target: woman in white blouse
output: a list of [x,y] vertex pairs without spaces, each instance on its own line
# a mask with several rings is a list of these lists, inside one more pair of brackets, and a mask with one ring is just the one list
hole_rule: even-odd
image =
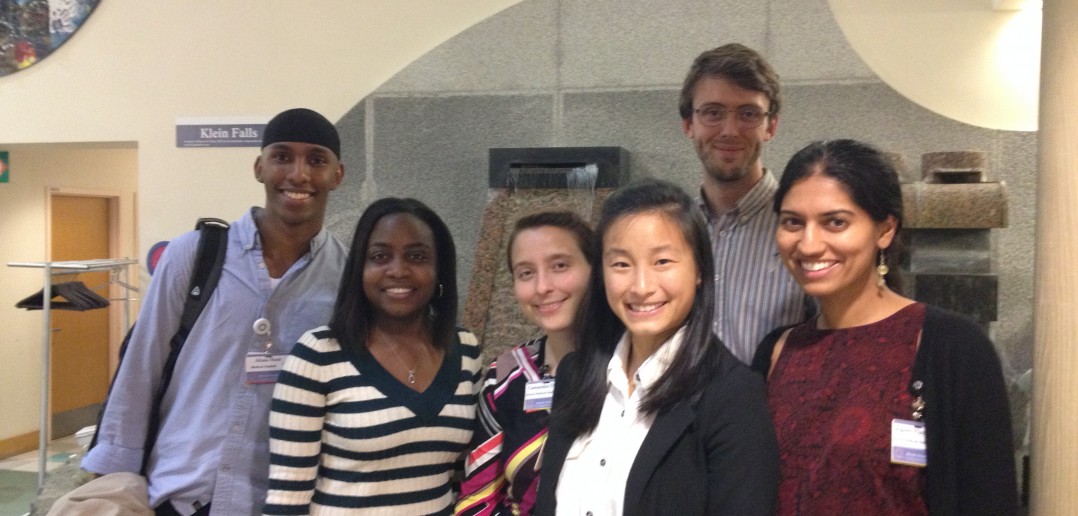
[[711,331],[714,303],[713,266],[705,219],[691,198],[676,185],[651,179],[617,191],[605,202],[598,226],[599,263],[592,271],[588,293],[582,303],[577,332],[578,352],[566,356],[560,365],[548,440],[543,452],[537,514],[588,514],[764,515],[773,512],[778,474],[778,453],[762,380],[730,354]]

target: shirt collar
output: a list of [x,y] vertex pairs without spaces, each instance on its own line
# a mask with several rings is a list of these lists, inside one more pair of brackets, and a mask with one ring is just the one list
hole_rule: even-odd
[[[235,223],[237,227],[240,239],[244,250],[249,251],[253,249],[261,249],[262,245],[260,236],[255,219],[256,214],[263,208],[257,207],[253,207],[246,212],[242,218]],[[328,240],[330,235],[327,229],[323,226],[315,236],[310,240],[310,255],[314,257]]]
[[[769,170],[765,168],[761,180],[735,203],[735,207],[730,213],[738,215],[739,222],[749,218],[763,209],[770,209],[774,199],[774,195],[778,188],[778,183]],[[706,197],[701,187],[699,198],[699,205],[709,222],[714,222],[714,216],[707,203]]]
[[[667,371],[682,344],[686,327],[682,326],[671,338],[666,341],[649,357],[642,363],[636,372],[636,388],[647,390]],[[625,377],[624,366],[628,357],[629,345],[628,341],[629,335],[626,331],[617,344],[614,354],[608,365],[608,379],[617,374]]]

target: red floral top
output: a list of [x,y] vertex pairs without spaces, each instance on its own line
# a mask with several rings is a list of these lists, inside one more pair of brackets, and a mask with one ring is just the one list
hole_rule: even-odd
[[915,302],[883,320],[869,325],[831,330],[818,330],[814,319],[796,327],[790,332],[768,381],[768,394],[781,456],[778,515],[886,514],[927,515],[922,468],[890,463],[891,423],[894,418],[910,420],[913,396],[907,391],[925,313],[925,305]]

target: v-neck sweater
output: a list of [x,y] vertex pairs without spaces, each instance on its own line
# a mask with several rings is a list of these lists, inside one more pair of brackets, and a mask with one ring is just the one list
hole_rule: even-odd
[[370,353],[357,353],[343,349],[326,326],[304,334],[285,361],[274,394],[270,417],[270,484],[264,514],[450,514],[456,497],[452,489],[453,476],[462,468],[462,456],[471,437],[480,367],[477,339],[469,332],[460,330],[431,385],[423,392],[416,392],[392,376]]

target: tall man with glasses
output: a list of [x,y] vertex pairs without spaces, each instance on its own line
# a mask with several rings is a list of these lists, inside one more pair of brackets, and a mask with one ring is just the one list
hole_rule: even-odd
[[778,182],[762,164],[762,149],[774,136],[778,125],[781,100],[778,76],[759,53],[741,44],[731,43],[702,53],[694,61],[685,79],[680,96],[679,107],[684,132],[692,141],[702,164],[701,208],[708,217],[715,267],[716,297],[714,331],[737,358],[749,364],[761,339],[774,328],[802,321],[814,311],[814,305],[783,267],[778,257],[774,236],[778,221],[771,205]]

